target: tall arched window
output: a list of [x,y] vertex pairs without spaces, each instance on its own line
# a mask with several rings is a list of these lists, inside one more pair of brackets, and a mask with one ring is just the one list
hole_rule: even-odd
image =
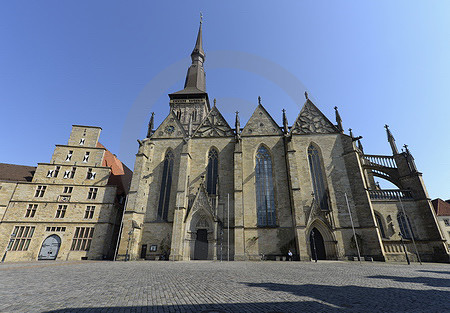
[[382,238],[387,238],[385,232],[381,217],[377,214],[375,214],[376,219],[378,226],[379,227]]
[[158,220],[162,220],[167,221],[169,205],[172,177],[174,158],[173,152],[169,150],[166,154],[164,161],[162,177],[161,182],[160,195],[158,209],[158,217],[157,215]]
[[327,191],[325,187],[321,165],[321,161],[320,159],[319,152],[315,146],[310,145],[308,149],[308,158],[310,167],[311,177],[313,183],[313,187],[315,198],[318,203],[321,210],[329,210]]
[[256,194],[257,214],[258,226],[276,226],[276,216],[275,209],[274,192],[272,172],[272,164],[269,152],[263,145],[258,150],[256,156],[255,178],[256,180]]
[[207,190],[208,194],[215,195],[216,195],[217,192],[216,187],[217,189],[218,169],[218,153],[216,149],[215,148],[211,148],[208,155],[207,177]]
[[408,217],[405,218],[405,215],[401,211],[397,216],[397,220],[399,224],[400,230],[401,233],[404,239],[412,239],[412,236],[414,236],[414,234],[412,234],[411,235],[412,229],[410,233],[410,228],[407,223],[409,223],[409,225],[411,225]]

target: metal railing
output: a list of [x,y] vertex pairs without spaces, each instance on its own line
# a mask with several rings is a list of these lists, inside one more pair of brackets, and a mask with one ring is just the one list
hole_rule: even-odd
[[411,191],[407,190],[393,189],[386,189],[384,190],[371,190],[369,191],[370,199],[373,200],[396,200],[398,201],[399,199],[404,200],[408,200],[413,199],[411,192]]
[[363,164],[366,165],[373,165],[391,168],[397,168],[397,166],[394,157],[390,156],[374,155],[363,155]]

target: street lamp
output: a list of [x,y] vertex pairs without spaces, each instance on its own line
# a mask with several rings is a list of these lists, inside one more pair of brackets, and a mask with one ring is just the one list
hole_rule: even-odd
[[16,235],[15,233],[12,233],[10,237],[10,240],[7,246],[6,247],[4,254],[1,261],[3,263],[6,257],[7,253],[12,246],[13,243]]
[[130,244],[133,233],[133,229],[134,231],[133,227],[128,233],[129,237],[128,238],[127,248],[126,250],[125,261],[128,261],[129,259],[129,252]]

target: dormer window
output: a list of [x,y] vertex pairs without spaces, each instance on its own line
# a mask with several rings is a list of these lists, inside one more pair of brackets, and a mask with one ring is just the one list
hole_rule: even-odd
[[73,152],[74,151],[70,150],[67,155],[65,160],[66,162],[71,161],[72,156]]
[[86,162],[84,163],[88,162],[89,157],[90,153],[91,152],[86,152],[83,159],[83,162]]
[[84,145],[85,143],[85,138],[81,138],[80,141],[79,145]]

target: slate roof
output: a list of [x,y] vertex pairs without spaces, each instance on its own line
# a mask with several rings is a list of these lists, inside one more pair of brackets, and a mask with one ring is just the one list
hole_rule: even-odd
[[437,216],[450,216],[450,203],[441,199],[437,198],[437,199],[432,200],[432,203]]
[[12,164],[0,163],[0,180],[4,181],[19,182],[31,182],[36,169],[36,167],[32,166],[28,166]]

